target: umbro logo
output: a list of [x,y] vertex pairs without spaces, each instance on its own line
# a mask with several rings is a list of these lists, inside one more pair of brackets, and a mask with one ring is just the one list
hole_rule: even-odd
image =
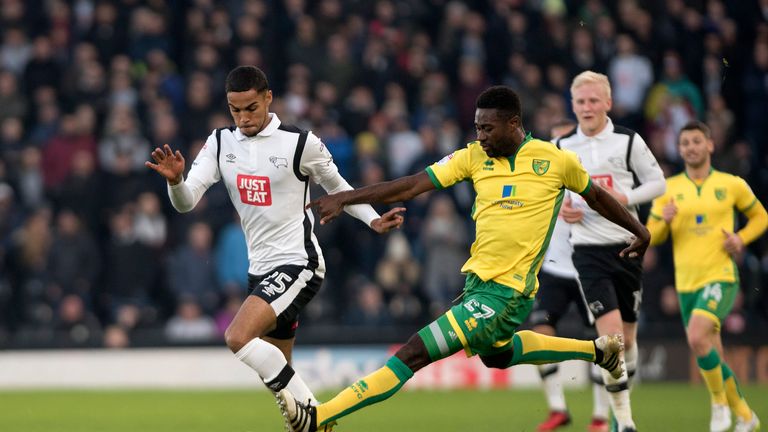
[[230,153],[225,156],[227,158],[226,162],[229,163],[235,163],[236,155]]

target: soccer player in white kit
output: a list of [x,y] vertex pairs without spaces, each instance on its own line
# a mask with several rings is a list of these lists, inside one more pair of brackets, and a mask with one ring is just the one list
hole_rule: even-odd
[[[316,403],[314,396],[290,365],[298,314],[319,289],[325,274],[324,259],[313,230],[315,216],[304,206],[310,201],[309,180],[321,185],[329,194],[353,189],[340,175],[328,150],[316,135],[284,124],[268,109],[273,98],[265,74],[255,66],[239,66],[229,73],[226,80],[227,103],[236,126],[214,130],[193,163],[187,178],[182,178],[186,162],[178,149],[174,152],[167,144],[152,151],[153,162],[145,164],[167,179],[169,197],[175,209],[182,213],[192,210],[209,187],[220,180],[224,182],[231,200],[240,216],[248,248],[250,293],[225,333],[226,343],[238,359],[253,369],[274,393],[286,388],[308,403]],[[352,205],[344,210],[381,234],[401,225],[403,208],[394,208],[380,217],[370,205]]]
[[[571,242],[574,246],[573,261],[590,309],[596,319],[595,325],[599,335],[620,333],[624,334],[626,371],[619,379],[603,374],[613,411],[619,425],[619,432],[637,432],[630,408],[629,377],[634,373],[637,363],[637,324],[642,293],[642,262],[641,258],[619,257],[619,252],[631,239],[632,235],[626,230],[613,224],[588,207],[580,197],[574,195],[572,200],[566,199],[561,209],[562,218],[571,224]],[[578,121],[578,128],[572,133],[557,140],[560,146],[576,153],[594,182],[600,185],[637,217],[637,205],[649,202],[665,192],[666,182],[662,171],[642,137],[634,131],[614,124],[608,116],[612,104],[610,83],[605,75],[586,70],[575,77],[571,85],[572,107]]]
[[[578,276],[571,257],[573,249],[570,243],[570,224],[559,217],[555,225],[547,251],[538,276],[540,285],[529,321],[533,331],[555,337],[559,321],[568,312],[570,305],[574,304],[585,328],[592,328],[594,324],[594,317],[588,309],[586,299],[579,283]],[[567,406],[561,381],[557,373],[559,369],[559,363],[537,365],[549,410],[548,418],[537,427],[537,432],[551,432],[571,424],[571,417]],[[599,367],[590,367],[590,377],[593,383],[593,409],[591,421],[587,427],[587,432],[608,432],[609,402]],[[555,144],[559,138],[574,132],[577,123],[567,119],[554,124],[549,132]]]

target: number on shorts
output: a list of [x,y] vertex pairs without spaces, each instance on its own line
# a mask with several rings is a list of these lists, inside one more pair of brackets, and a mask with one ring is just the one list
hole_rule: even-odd
[[[481,319],[482,318],[486,319],[491,317],[495,315],[495,311],[486,305],[479,303],[476,299],[472,299],[463,305],[468,311],[473,313],[473,317],[477,319]],[[482,312],[475,312],[478,307]]]
[[294,279],[289,275],[281,272],[277,272],[264,279],[260,284],[262,287],[262,291],[269,296],[276,294],[281,294],[285,291],[286,287],[286,282],[290,283]]
[[713,299],[719,303],[722,298],[722,286],[718,283],[705,286],[703,296],[704,299]]

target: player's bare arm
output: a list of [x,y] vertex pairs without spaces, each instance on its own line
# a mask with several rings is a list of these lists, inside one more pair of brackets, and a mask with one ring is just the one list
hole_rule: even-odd
[[181,182],[185,166],[185,160],[178,149],[174,153],[169,145],[165,144],[162,149],[159,147],[152,151],[151,155],[155,163],[148,161],[144,165],[154,170],[167,179],[169,185],[175,185]]
[[614,223],[630,231],[635,237],[631,244],[620,253],[621,256],[636,257],[643,256],[650,242],[650,234],[646,227],[641,224],[635,217],[631,215],[621,203],[617,201],[614,197],[599,186],[593,183],[590,189],[583,196],[588,205],[602,216]]
[[324,196],[310,202],[305,208],[314,208],[320,215],[320,223],[324,224],[333,220],[340,214],[346,205],[358,204],[389,203],[407,201],[424,192],[436,189],[425,170],[417,174],[400,178],[392,181],[379,183],[361,188]]

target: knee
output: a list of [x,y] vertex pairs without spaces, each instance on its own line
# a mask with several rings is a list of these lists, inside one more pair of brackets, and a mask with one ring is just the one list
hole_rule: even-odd
[[431,360],[428,351],[421,338],[417,333],[408,340],[406,344],[401,347],[395,354],[399,359],[415,373],[417,371],[431,363]]
[[231,324],[226,330],[224,336],[225,342],[228,348],[234,353],[236,353],[249,342],[254,338],[248,335],[237,326]]
[[693,332],[688,334],[688,342],[689,346],[695,355],[698,357],[706,355],[711,351],[712,347],[709,338],[702,334],[697,332]]
[[505,369],[509,367],[512,360],[513,355],[513,351],[511,349],[502,353],[486,356],[480,356],[481,360],[486,367],[491,368]]

